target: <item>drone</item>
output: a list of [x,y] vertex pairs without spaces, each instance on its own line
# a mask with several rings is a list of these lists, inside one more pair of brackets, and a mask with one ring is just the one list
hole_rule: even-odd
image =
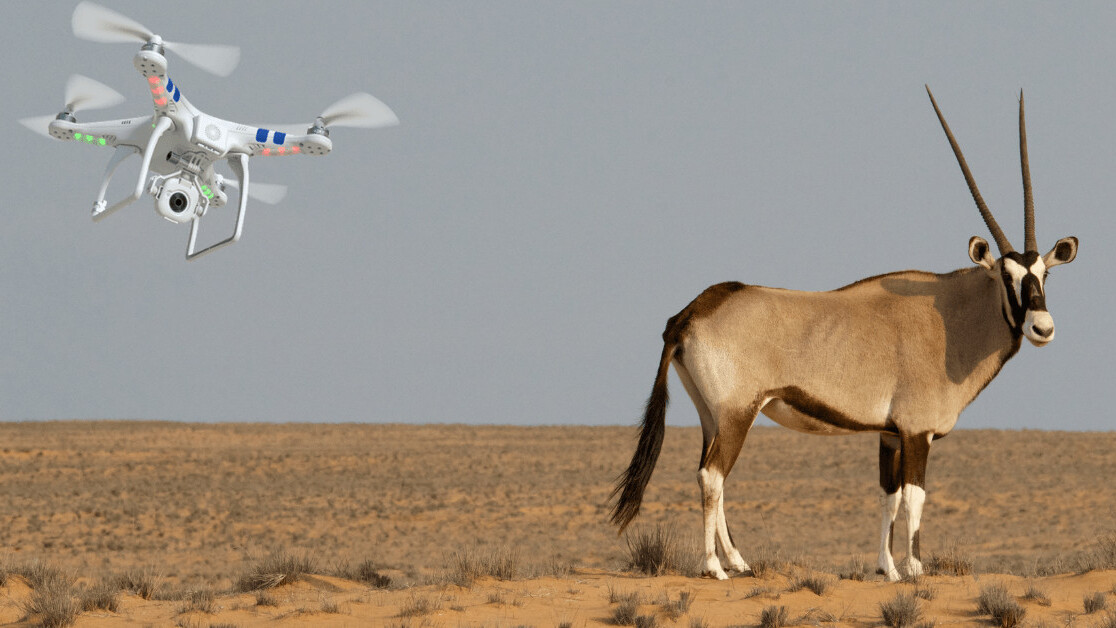
[[[64,108],[59,114],[21,119],[23,125],[39,134],[60,140],[116,149],[109,162],[91,215],[96,222],[147,194],[153,197],[157,214],[176,224],[191,224],[186,254],[188,261],[240,240],[248,197],[271,205],[280,202],[287,192],[283,185],[249,184],[249,157],[322,156],[331,152],[330,127],[378,128],[397,125],[400,121],[388,106],[365,92],[346,96],[323,110],[311,124],[256,127],[209,116],[190,103],[168,74],[167,50],[185,61],[218,76],[229,76],[239,61],[240,51],[236,46],[189,44],[167,41],[136,21],[97,4],[83,1],[73,11],[72,26],[75,37],[99,43],[142,43],[132,62],[149,89],[154,109],[153,115],[101,122],[77,122],[76,112],[110,107],[123,102],[124,97],[110,87],[83,75],[71,75],[66,87]],[[229,200],[228,188],[237,189],[237,214],[233,235],[197,251],[197,238],[202,217],[211,209],[224,206]],[[105,199],[110,181],[120,163],[132,155],[141,155],[139,179],[132,193],[111,205]],[[214,165],[224,159],[236,179],[229,179],[214,171]]]

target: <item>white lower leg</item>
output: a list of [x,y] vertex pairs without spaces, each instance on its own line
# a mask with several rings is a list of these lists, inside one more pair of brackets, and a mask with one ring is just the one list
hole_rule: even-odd
[[702,468],[699,472],[699,482],[701,487],[704,527],[704,545],[705,553],[703,569],[703,574],[722,580],[728,578],[721,565],[716,552],[716,542],[718,523],[718,506],[723,485],[723,477],[720,473]]
[[890,581],[896,581],[900,579],[891,551],[891,539],[892,525],[898,513],[902,496],[899,490],[893,493],[882,493],[880,501],[882,513],[881,541],[877,569]]
[[735,546],[728,531],[724,510],[723,489],[718,500],[717,511],[717,535],[723,552],[728,563],[729,568],[738,572],[743,572],[748,571],[749,567]]
[[920,528],[920,522],[926,495],[923,488],[909,483],[902,488],[902,497],[906,513],[907,556],[905,561],[907,577],[914,577],[922,574],[923,570],[921,562],[915,555],[915,540]]

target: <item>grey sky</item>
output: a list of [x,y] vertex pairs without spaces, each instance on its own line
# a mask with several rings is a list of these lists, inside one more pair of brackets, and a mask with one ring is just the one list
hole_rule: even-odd
[[[215,421],[228,420],[623,424],[636,422],[656,369],[664,322],[708,285],[725,280],[811,290],[832,289],[868,275],[909,268],[944,272],[970,264],[965,251],[970,235],[988,237],[922,87],[929,83],[961,143],[986,199],[1017,247],[1023,238],[1015,97],[1025,88],[1038,239],[1043,252],[1065,234],[1082,239],[1076,263],[1052,271],[1047,290],[1058,338],[1045,349],[1026,345],[962,417],[959,427],[1113,429],[1109,403],[1115,342],[1103,324],[1116,305],[1112,266],[1116,83],[1112,75],[1116,7],[1108,3],[415,2],[163,2],[103,2],[174,41],[240,44],[243,60],[231,78],[211,77],[170,55],[171,76],[196,106],[213,115],[252,124],[310,121],[324,106],[353,91],[369,91],[392,107],[403,124],[387,130],[336,129],[331,156],[252,161],[251,180],[291,186],[282,205],[250,205],[242,242],[192,263],[183,259],[188,228],[159,219],[147,198],[95,225],[88,216],[109,151],[42,139],[17,125],[17,118],[57,112],[67,77],[76,71],[105,82],[130,98],[124,105],[79,116],[84,121],[150,112],[145,85],[130,63],[136,46],[79,41],[69,32],[73,3],[5,3],[0,50],[7,86],[0,94],[0,109],[8,121],[3,228],[0,232],[0,419],[127,418]],[[696,424],[696,414],[673,375],[670,424]],[[225,226],[204,225],[214,240]]]

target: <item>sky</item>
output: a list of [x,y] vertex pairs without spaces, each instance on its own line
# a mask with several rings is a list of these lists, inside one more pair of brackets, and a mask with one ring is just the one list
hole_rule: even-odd
[[[0,236],[0,420],[101,419],[626,425],[637,423],[658,364],[664,323],[710,284],[729,280],[804,290],[830,290],[870,275],[912,268],[943,273],[968,266],[969,236],[988,237],[925,93],[929,83],[961,144],[985,198],[1015,246],[1022,248],[1022,197],[1018,157],[1017,97],[1024,88],[1038,239],[1042,253],[1067,234],[1081,238],[1076,262],[1052,270],[1046,296],[1058,335],[1046,348],[1025,345],[959,420],[959,428],[1110,430],[1115,338],[1101,323],[1116,308],[1112,214],[1116,89],[1116,6],[1109,3],[658,2],[600,1],[185,2],[104,1],[173,42],[239,44],[243,59],[230,78],[213,77],[169,54],[170,74],[195,106],[212,115],[253,125],[306,122],[342,95],[365,90],[389,105],[402,121],[395,129],[334,129],[331,155],[251,162],[251,181],[287,184],[290,192],[280,205],[250,204],[241,242],[193,262],[184,261],[188,227],[161,220],[147,197],[96,224],[88,216],[111,151],[40,138],[16,123],[24,117],[58,112],[69,74],[93,76],[129,97],[121,106],[79,114],[79,121],[149,114],[147,87],[131,63],[138,46],[79,41],[69,27],[74,3],[6,3],[0,29],[0,59],[7,82],[0,99],[10,142],[3,156],[4,221]],[[673,374],[670,425],[697,425],[696,413]],[[201,239],[223,237],[232,208],[207,215]]]

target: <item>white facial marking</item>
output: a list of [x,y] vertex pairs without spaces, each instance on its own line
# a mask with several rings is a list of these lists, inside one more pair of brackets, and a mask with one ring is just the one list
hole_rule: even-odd
[[1012,285],[1017,302],[1023,305],[1022,292],[1022,280],[1028,273],[1027,269],[1015,261],[1009,258],[1003,258],[1003,267],[1008,273],[1012,280]]

